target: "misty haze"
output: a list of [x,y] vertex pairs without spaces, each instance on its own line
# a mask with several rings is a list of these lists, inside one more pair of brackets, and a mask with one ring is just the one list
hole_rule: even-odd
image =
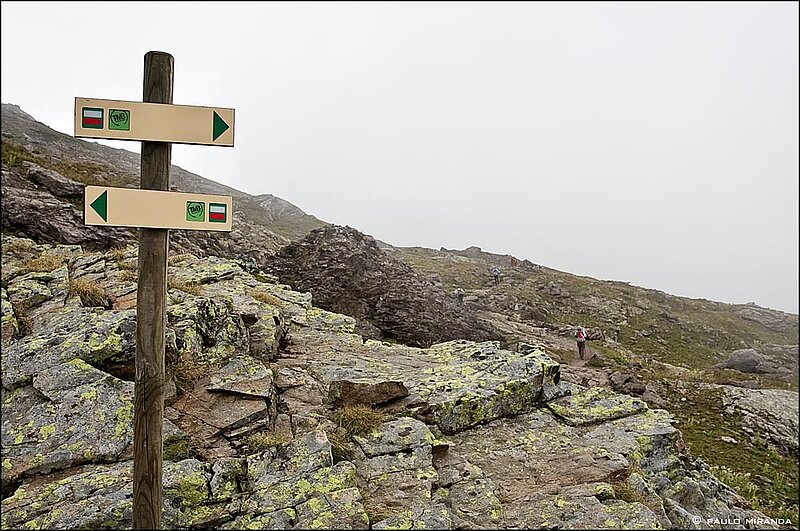
[[2,432],[0,480],[1,529],[705,529],[709,528],[798,529],[798,378],[798,143],[798,6],[797,2],[637,3],[263,3],[2,2]]

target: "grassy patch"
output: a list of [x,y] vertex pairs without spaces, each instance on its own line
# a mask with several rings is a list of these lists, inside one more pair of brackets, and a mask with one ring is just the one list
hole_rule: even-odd
[[6,252],[19,255],[24,254],[30,252],[33,248],[33,244],[31,241],[23,239],[16,239],[3,246],[3,251]]
[[283,306],[283,301],[274,295],[268,292],[264,291],[257,291],[251,295],[256,300],[274,306]]
[[249,453],[257,453],[270,448],[277,448],[289,441],[286,436],[272,432],[261,432],[248,436],[244,441],[244,445]]
[[44,163],[44,159],[33,154],[23,147],[13,143],[2,140],[2,163],[11,168],[20,168],[25,161],[32,162],[41,165]]
[[179,393],[183,393],[193,388],[194,382],[210,374],[213,369],[208,364],[200,363],[187,351],[176,351],[171,348],[167,348],[165,355],[165,367],[166,379],[173,378]]
[[53,170],[68,178],[81,183],[91,185],[106,185],[124,187],[138,182],[138,176],[123,173],[113,167],[107,165],[89,161],[66,160],[54,161],[50,158],[41,157],[30,152],[23,146],[4,140],[2,140],[2,163],[17,170],[22,167],[23,162],[31,162],[47,169]]
[[355,455],[353,451],[351,436],[342,427],[337,427],[333,429],[326,430],[326,434],[328,439],[331,444],[332,452],[332,456],[335,463],[346,460],[351,460],[355,459]]
[[169,257],[168,260],[168,264],[170,265],[174,265],[182,262],[189,258],[192,258],[192,255],[187,253],[180,253],[182,254],[177,254]]
[[193,282],[188,282],[172,279],[168,279],[168,289],[175,289],[197,296],[201,296],[203,293],[203,289],[201,285]]
[[136,271],[128,270],[122,270],[120,275],[120,279],[124,281],[131,282],[135,282],[139,279]]
[[50,272],[62,266],[64,261],[59,257],[53,255],[45,254],[35,258],[24,261],[22,265],[23,269],[28,272]]
[[19,302],[12,302],[12,309],[17,322],[18,331],[17,333],[18,337],[23,337],[29,335],[31,332],[33,323],[31,318],[28,313],[28,308],[26,304]]
[[122,262],[126,257],[127,253],[127,249],[123,247],[119,248],[115,248],[107,253],[108,258],[116,262]]
[[331,418],[347,435],[358,435],[370,432],[376,429],[384,421],[385,415],[381,412],[377,411],[370,407],[362,405],[346,405],[336,410],[332,413]]
[[[740,415],[727,413],[722,403],[723,391],[700,388],[695,388],[682,393],[673,391],[665,397],[670,403],[669,410],[676,416],[677,424],[692,454],[701,457],[720,473],[719,478],[752,503],[755,508],[774,518],[791,518],[792,522],[798,522],[798,457],[783,457],[771,448],[759,441],[752,442],[742,435]],[[738,439],[739,444],[731,444],[719,440],[722,435]]]
[[138,271],[138,261],[137,257],[132,259],[124,259],[117,262],[117,267],[122,270]]
[[70,279],[68,290],[70,296],[79,296],[82,304],[87,307],[110,307],[111,303],[111,298],[104,288],[96,281],[84,278]]

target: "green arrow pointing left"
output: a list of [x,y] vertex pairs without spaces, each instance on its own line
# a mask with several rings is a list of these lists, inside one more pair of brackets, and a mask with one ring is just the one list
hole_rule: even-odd
[[219,137],[222,134],[229,129],[229,126],[214,110],[213,115],[213,141],[216,141]]
[[107,189],[90,204],[91,208],[102,218],[104,222],[107,222]]

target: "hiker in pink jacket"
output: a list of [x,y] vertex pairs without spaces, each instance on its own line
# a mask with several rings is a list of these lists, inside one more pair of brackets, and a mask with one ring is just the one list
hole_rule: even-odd
[[576,337],[579,355],[580,359],[582,360],[584,359],[586,338],[587,335],[585,330],[582,326],[578,326],[576,332]]

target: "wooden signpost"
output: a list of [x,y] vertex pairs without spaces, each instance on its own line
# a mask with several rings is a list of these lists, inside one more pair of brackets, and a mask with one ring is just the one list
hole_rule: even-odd
[[148,51],[144,59],[143,102],[75,98],[75,137],[82,137],[142,141],[140,189],[87,186],[85,190],[84,218],[85,224],[139,227],[134,417],[133,529],[161,529],[162,490],[163,408],[167,267],[170,229],[231,231],[232,197],[168,192],[171,161],[171,143],[233,146],[234,109],[230,109],[173,105],[174,59],[169,53]]

